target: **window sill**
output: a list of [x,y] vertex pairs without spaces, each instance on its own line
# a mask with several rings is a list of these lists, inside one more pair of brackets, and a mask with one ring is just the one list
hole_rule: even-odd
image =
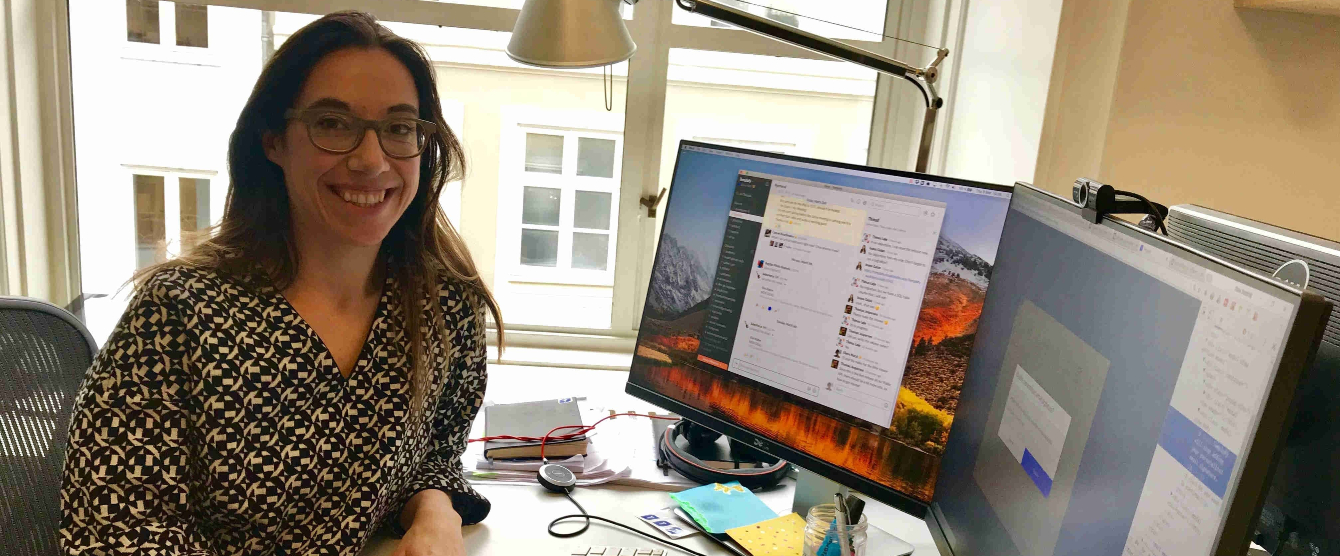
[[608,288],[613,287],[613,273],[608,271],[591,271],[542,267],[526,268],[515,268],[505,276],[509,283],[526,284],[603,287]]
[[127,41],[121,51],[121,58],[125,60],[155,62],[208,67],[222,67],[216,53],[206,48],[131,42]]
[[632,361],[632,353],[529,347],[507,347],[500,360],[495,346],[488,346],[488,361],[493,364],[602,370],[628,371]]

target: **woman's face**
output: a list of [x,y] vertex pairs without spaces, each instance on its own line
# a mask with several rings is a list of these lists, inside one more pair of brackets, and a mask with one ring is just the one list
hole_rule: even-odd
[[[397,159],[384,154],[374,129],[367,130],[357,148],[345,154],[333,154],[317,148],[308,137],[308,126],[301,121],[291,120],[283,133],[265,139],[267,157],[284,171],[294,232],[324,245],[379,246],[414,198],[419,182],[420,158]],[[413,79],[407,68],[395,57],[383,49],[348,48],[328,54],[314,66],[292,108],[297,110],[320,109],[346,113],[368,120],[380,120],[394,116],[418,117],[418,100]]]

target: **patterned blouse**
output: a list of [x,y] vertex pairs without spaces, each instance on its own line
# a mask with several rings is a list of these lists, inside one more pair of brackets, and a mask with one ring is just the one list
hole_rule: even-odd
[[[445,282],[438,288],[446,334],[426,333],[425,352],[433,376],[419,427],[406,426],[409,405],[409,347],[394,279],[388,279],[359,360],[348,378],[343,377],[325,345],[278,291],[257,279],[233,279],[209,270],[178,268],[161,272],[138,291],[86,377],[76,402],[61,493],[62,515],[60,538],[65,554],[194,556],[355,555],[379,527],[393,524],[406,501],[419,490],[438,489],[448,493],[466,525],[486,517],[491,505],[464,481],[460,462],[471,423],[482,404],[486,377],[483,302],[458,284]],[[426,301],[423,322],[432,322]]]

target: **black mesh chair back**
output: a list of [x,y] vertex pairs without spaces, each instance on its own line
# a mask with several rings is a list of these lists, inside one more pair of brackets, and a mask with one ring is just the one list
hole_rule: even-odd
[[98,348],[87,329],[72,315],[60,308],[37,300],[0,296],[0,553],[18,556],[54,556],[58,554],[57,535],[60,519],[59,493],[69,425],[75,396]]

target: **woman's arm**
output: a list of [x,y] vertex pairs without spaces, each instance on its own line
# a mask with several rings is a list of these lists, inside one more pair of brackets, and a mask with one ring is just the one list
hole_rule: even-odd
[[188,556],[206,556],[213,553],[194,521],[189,503],[193,481],[190,470],[194,467],[187,441],[191,425],[185,405],[193,384],[184,367],[188,345],[183,321],[171,300],[181,292],[160,274],[137,292],[116,328],[87,373],[75,403],[61,490],[62,517],[59,541],[66,555],[103,555],[170,554]]
[[[487,359],[485,334],[484,305],[471,294],[463,294],[460,288],[447,287],[442,290],[440,300],[451,332],[448,337],[452,344],[442,348],[454,353],[444,382],[456,388],[443,390],[432,423],[433,436],[428,454],[402,491],[402,512],[393,518],[406,529],[424,506],[440,510],[441,502],[449,502],[448,510],[454,510],[463,525],[475,524],[485,518],[491,509],[489,501],[475,491],[465,480],[461,460],[473,421],[482,407],[486,381]],[[446,500],[434,501],[426,490],[437,490],[448,495]]]

